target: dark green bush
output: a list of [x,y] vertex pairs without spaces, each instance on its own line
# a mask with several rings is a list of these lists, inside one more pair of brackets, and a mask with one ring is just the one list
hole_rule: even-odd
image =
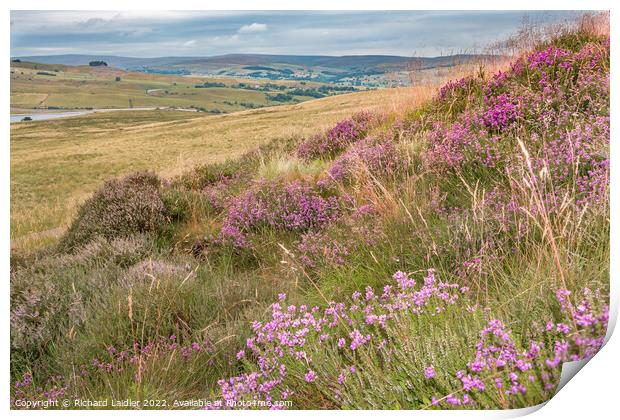
[[65,235],[61,239],[59,246],[61,251],[69,252],[89,242],[97,236],[110,239],[127,237],[139,233],[156,232],[162,229],[169,221],[168,212],[162,199],[160,178],[155,174],[147,172],[142,172],[129,175],[124,178],[109,181],[82,205],[76,218]]

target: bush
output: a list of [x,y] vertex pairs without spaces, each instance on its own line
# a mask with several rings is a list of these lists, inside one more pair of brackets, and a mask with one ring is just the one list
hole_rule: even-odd
[[400,156],[393,142],[389,140],[384,140],[369,137],[358,142],[352,146],[335,161],[327,172],[326,176],[319,181],[319,185],[328,185],[335,182],[345,182],[350,181],[365,173],[378,177],[395,176],[406,167],[403,156]]
[[297,152],[299,158],[307,160],[310,160],[322,157],[333,157],[344,150],[351,144],[364,137],[368,131],[377,121],[377,116],[367,112],[360,112],[347,119],[340,121],[332,128],[325,133],[320,134],[310,137],[299,145]]
[[109,181],[81,206],[76,218],[65,235],[61,239],[59,247],[62,251],[73,251],[79,246],[87,243],[98,236],[108,239],[127,237],[134,234],[159,231],[170,220],[161,193],[161,180],[153,173],[144,172],[129,175],[125,178]]
[[244,234],[267,227],[277,230],[295,232],[303,232],[314,229],[319,229],[338,219],[341,211],[339,201],[336,196],[325,198],[320,195],[310,186],[297,181],[281,183],[274,181],[261,181],[255,188],[234,200],[230,207],[220,235],[223,242],[231,242],[237,247],[243,248],[250,246]]
[[89,62],[89,66],[94,67],[103,66],[107,66],[108,64],[104,61],[98,60],[94,60],[96,61],[91,61]]

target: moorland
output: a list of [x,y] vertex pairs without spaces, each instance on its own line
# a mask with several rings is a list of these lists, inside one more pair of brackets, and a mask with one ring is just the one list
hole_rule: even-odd
[[[135,400],[144,408],[191,408],[173,402],[201,398],[206,408],[379,409],[505,409],[532,406],[551,399],[558,387],[563,363],[593,356],[604,343],[609,315],[610,15],[589,15],[539,36],[498,69],[479,65],[443,84],[352,93],[283,106],[216,115],[171,111],[139,111],[14,124],[11,128],[12,235],[11,266],[11,402],[60,399]],[[150,401],[165,401],[164,406],[148,407]]]

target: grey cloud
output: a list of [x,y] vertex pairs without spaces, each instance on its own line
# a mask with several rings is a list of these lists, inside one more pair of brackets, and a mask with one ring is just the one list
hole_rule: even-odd
[[568,12],[477,11],[363,11],[345,12],[323,11],[196,11],[137,11],[11,11],[11,55],[41,54],[45,50],[66,53],[111,54],[149,57],[180,54],[197,56],[233,53],[314,54],[336,55],[353,54],[437,55],[450,51],[468,51],[504,36],[518,27],[524,15],[529,14],[541,19],[556,20],[571,16]]

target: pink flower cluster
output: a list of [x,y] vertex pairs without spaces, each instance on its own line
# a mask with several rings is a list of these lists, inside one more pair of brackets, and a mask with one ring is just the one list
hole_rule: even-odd
[[[255,335],[247,340],[247,359],[255,361],[257,370],[219,381],[223,401],[254,400],[274,401],[287,399],[294,394],[296,388],[312,383],[329,383],[330,378],[321,376],[321,364],[313,360],[328,346],[344,354],[349,352],[352,358],[360,349],[373,348],[381,349],[385,347],[385,340],[376,330],[386,330],[388,323],[394,323],[404,315],[418,316],[426,312],[442,313],[448,305],[454,305],[467,290],[456,285],[437,281],[434,270],[429,269],[420,286],[407,273],[399,272],[394,274],[394,285],[386,285],[381,294],[376,294],[370,286],[362,293],[357,291],[353,294],[349,303],[330,302],[326,308],[285,305],[286,295],[280,294],[280,301],[272,305],[271,319],[266,322],[255,321],[252,327]],[[353,375],[357,370],[356,366],[348,366],[340,375],[338,382],[341,386],[346,380],[346,375]],[[433,366],[428,366],[420,373],[431,379],[435,374]]]
[[227,215],[220,233],[220,240],[240,248],[246,248],[250,246],[246,234],[264,227],[281,230],[301,232],[320,229],[339,218],[341,211],[339,200],[337,196],[323,197],[309,185],[297,180],[283,183],[275,181],[262,180],[253,188],[246,193],[232,200]]
[[322,157],[332,157],[344,150],[351,144],[362,138],[375,121],[377,117],[367,112],[362,112],[352,116],[351,118],[340,121],[332,128],[325,133],[318,134],[309,138],[300,144],[297,151],[298,156],[303,159],[310,160]]
[[541,386],[544,391],[549,393],[555,389],[559,375],[558,369],[563,362],[579,360],[593,356],[602,347],[607,329],[609,314],[608,305],[602,305],[597,311],[594,307],[596,302],[600,302],[601,296],[593,293],[587,288],[583,290],[584,299],[574,306],[569,299],[570,291],[562,289],[557,291],[556,295],[560,304],[563,319],[559,323],[547,322],[546,329],[547,338],[543,341],[531,340],[528,348],[520,350],[511,333],[501,321],[493,318],[480,333],[480,339],[476,346],[475,358],[467,364],[467,371],[463,370],[458,371],[455,376],[460,382],[460,390],[440,398],[432,397],[433,405],[447,407],[475,405],[478,398],[475,394],[479,394],[482,401],[484,394],[500,394],[500,400],[526,394],[529,387]]
[[[574,128],[563,132],[544,141],[539,140],[542,144],[541,156],[534,162],[537,172],[546,166],[555,183],[567,180],[576,166],[587,167],[603,160],[600,152],[608,145],[610,137],[610,118],[593,115],[586,122],[576,124]],[[538,136],[533,137],[538,140]]]
[[482,115],[482,119],[485,125],[490,129],[500,131],[506,129],[522,115],[519,109],[519,103],[518,99],[513,98],[506,94],[501,94],[494,97],[484,97],[484,101],[486,105],[487,109]]
[[527,64],[529,69],[532,70],[547,71],[554,67],[570,68],[569,59],[571,55],[570,52],[552,45],[547,48],[531,53],[527,58]]
[[230,187],[232,183],[241,178],[241,174],[236,174],[232,176],[222,175],[221,174],[220,179],[205,186],[202,190],[208,202],[212,208],[218,211],[224,210],[227,206],[232,197],[230,193]]
[[326,186],[336,182],[343,182],[349,180],[356,173],[362,173],[365,169],[373,176],[386,176],[396,174],[400,168],[404,167],[403,159],[399,156],[392,141],[372,138],[367,138],[356,143],[338,158],[334,162],[328,171],[325,177],[318,181],[319,185]]
[[466,163],[480,163],[489,167],[494,167],[499,160],[498,151],[496,145],[500,139],[495,136],[489,136],[486,129],[476,114],[466,113],[461,116],[460,121],[451,124],[447,124],[439,122],[435,123],[433,129],[428,136],[429,148],[423,153],[424,165],[430,169],[439,170],[450,168],[459,167]]
[[[62,377],[56,376],[49,379],[48,384],[46,388],[35,384],[33,376],[30,372],[26,372],[23,376],[21,381],[16,381],[13,385],[13,393],[10,398],[11,408],[28,408],[23,405],[24,402],[40,403],[45,402],[56,402],[60,399],[65,398],[68,394],[68,387],[62,383]],[[14,403],[19,400],[22,404],[18,406]]]
[[[578,190],[577,204],[583,205],[591,199],[598,203],[607,197],[608,176],[609,122],[609,47],[598,43],[589,43],[576,52],[550,46],[514,62],[509,71],[498,73],[482,87],[479,101],[470,100],[468,108],[460,113],[453,122],[437,121],[428,135],[428,148],[423,154],[423,164],[430,170],[441,172],[480,166],[511,172],[517,170],[522,152],[510,129],[518,130],[532,160],[535,173],[549,173],[555,196],[560,196],[577,184]],[[448,93],[466,86],[465,80],[448,83],[439,93],[439,100],[449,100]]]
[[589,204],[605,202],[609,200],[610,162],[608,158],[600,161],[594,161],[586,173],[577,179],[576,184],[580,194],[577,204],[583,206]]

